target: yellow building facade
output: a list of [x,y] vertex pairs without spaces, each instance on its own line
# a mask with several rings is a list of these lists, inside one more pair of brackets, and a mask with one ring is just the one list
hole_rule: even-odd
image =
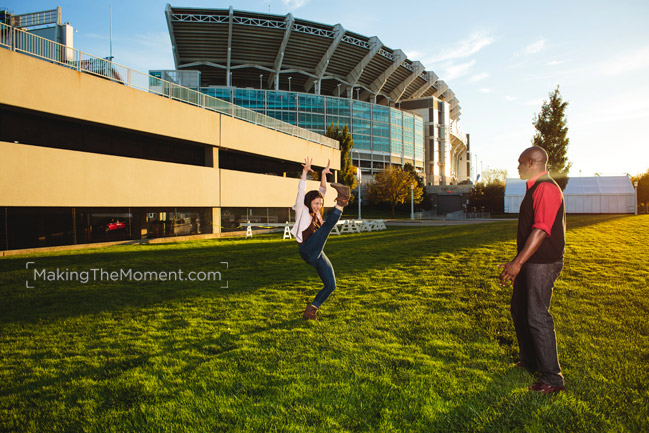
[[[0,182],[0,250],[56,245],[221,232],[236,229],[244,222],[284,222],[292,218],[289,208],[294,204],[301,164],[306,156],[312,157],[314,167],[324,167],[329,159],[333,170],[340,170],[340,153],[338,149],[127,86],[122,83],[78,71],[7,49],[0,49]],[[309,188],[317,189],[317,183],[310,181]]]

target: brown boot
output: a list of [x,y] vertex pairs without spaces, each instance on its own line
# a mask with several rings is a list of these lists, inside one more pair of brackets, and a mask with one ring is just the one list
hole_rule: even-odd
[[337,204],[342,207],[347,206],[350,196],[350,190],[348,186],[338,183],[332,183],[331,186],[338,192],[338,196],[336,199]]
[[318,320],[317,316],[317,312],[318,308],[312,305],[308,305],[310,306],[307,306],[305,311],[302,317],[306,320],[313,320],[317,321]]

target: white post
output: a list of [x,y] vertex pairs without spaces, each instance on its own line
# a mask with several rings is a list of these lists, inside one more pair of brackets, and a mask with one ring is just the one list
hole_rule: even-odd
[[360,153],[357,149],[352,149],[352,152],[356,152],[358,156],[357,176],[358,180],[358,219],[360,220],[362,219],[361,214],[361,186],[362,174],[360,157]]
[[639,214],[637,212],[638,204],[637,197],[638,193],[637,189],[638,185],[638,181],[637,180],[633,182],[634,189],[635,191],[634,202],[635,204],[634,209],[634,213],[635,215]]
[[410,185],[411,187],[411,220],[414,220],[414,183]]

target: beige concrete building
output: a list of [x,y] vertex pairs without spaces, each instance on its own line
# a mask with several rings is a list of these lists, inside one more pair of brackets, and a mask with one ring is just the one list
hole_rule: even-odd
[[[330,160],[332,169],[339,170],[340,158],[337,142],[310,132],[301,138],[280,131],[282,124],[266,127],[181,101],[137,89],[129,82],[97,76],[82,70],[83,61],[47,61],[21,52],[4,39],[0,55],[0,188],[0,250],[154,237],[212,233],[236,229],[245,221],[264,223],[289,221],[304,156],[313,156],[315,166],[322,167]],[[318,188],[315,181],[309,187]]]

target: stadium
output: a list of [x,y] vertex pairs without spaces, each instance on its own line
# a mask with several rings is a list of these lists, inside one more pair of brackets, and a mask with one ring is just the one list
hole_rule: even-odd
[[202,9],[180,8],[167,5],[165,13],[170,35],[176,71],[151,71],[152,75],[189,87],[197,88],[204,93],[322,134],[330,124],[349,125],[354,141],[354,162],[360,164],[364,173],[372,174],[388,165],[413,164],[425,177],[425,185],[443,185],[456,184],[470,178],[470,161],[468,137],[459,126],[461,107],[453,91],[431,71],[427,71],[419,61],[408,59],[402,50],[386,47],[377,36],[367,37],[345,29],[341,24],[330,25],[298,19],[291,14],[283,16],[223,9]]

